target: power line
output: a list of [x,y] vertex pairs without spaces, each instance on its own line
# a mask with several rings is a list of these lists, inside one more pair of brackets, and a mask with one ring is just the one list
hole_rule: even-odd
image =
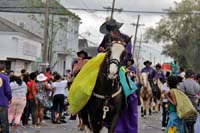
[[[200,15],[200,11],[188,12],[179,12],[173,11],[175,12],[171,11],[170,12],[166,11],[156,11],[140,10],[123,10],[120,12],[131,13],[135,13],[139,14],[137,13],[146,14],[166,14],[181,15]],[[71,10],[86,11],[102,12],[106,12],[111,10],[109,9],[100,9],[84,8],[78,8],[64,7],[67,9]],[[8,11],[12,12],[9,10],[7,10],[12,8],[15,9],[21,8],[24,9],[44,9],[44,7],[1,7],[0,5],[0,11]],[[49,9],[58,9],[61,7],[54,7],[50,6]]]

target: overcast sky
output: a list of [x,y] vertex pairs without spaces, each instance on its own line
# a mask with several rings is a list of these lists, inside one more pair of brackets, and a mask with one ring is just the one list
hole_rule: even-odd
[[[94,42],[98,45],[101,41],[103,37],[103,35],[99,32],[99,28],[104,21],[105,23],[105,18],[109,16],[110,16],[111,12],[92,12],[80,11],[76,11],[70,10],[73,12],[78,15],[81,19],[81,22],[79,30],[79,34],[80,34],[85,37],[89,40]],[[116,0],[115,4],[115,8],[122,8],[123,10],[144,11],[154,11],[158,12],[168,8],[174,6],[175,1],[179,2],[182,0]],[[60,0],[61,4],[62,4],[66,7],[84,8],[93,9],[103,9],[103,7],[111,7],[112,5],[112,0]],[[118,21],[124,23],[124,24],[121,29],[122,32],[129,35],[133,35],[134,36],[135,31],[135,27],[129,24],[134,23],[136,23],[137,19],[137,13],[126,13],[122,12],[122,13],[115,12],[114,14],[114,18]],[[144,26],[139,27],[138,32],[138,38],[142,32],[143,34],[146,28],[150,26],[155,26],[158,21],[159,23],[159,21],[163,15],[164,14],[139,14],[141,15],[140,19],[140,23],[146,25]],[[161,51],[162,48],[158,46],[150,45],[148,46],[155,48],[155,46],[157,50]],[[158,51],[154,50],[153,55],[156,56],[158,55]],[[146,45],[145,43],[144,46]],[[147,50],[142,50],[145,51]]]

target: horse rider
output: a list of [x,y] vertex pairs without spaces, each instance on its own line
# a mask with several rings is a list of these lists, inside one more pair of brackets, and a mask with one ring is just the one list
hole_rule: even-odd
[[165,75],[161,68],[161,66],[162,65],[158,64],[156,66],[156,79],[158,79],[164,84],[166,80]]
[[148,76],[149,80],[152,80],[156,78],[155,75],[156,77],[156,72],[154,68],[152,67],[151,66],[152,62],[151,62],[148,60],[143,63],[145,66],[141,71],[142,74],[143,72],[148,73]]
[[124,41],[128,41],[126,45],[126,49],[128,53],[128,59],[132,57],[131,50],[132,52],[132,47],[130,38],[129,36],[122,33],[121,33],[119,29],[120,29],[123,24],[118,22],[114,19],[111,19],[107,21],[102,24],[100,28],[100,32],[105,35],[104,36],[104,37],[101,43],[98,48],[98,52],[106,52],[106,50],[110,47],[111,47],[112,40],[113,41],[117,41],[121,40]]

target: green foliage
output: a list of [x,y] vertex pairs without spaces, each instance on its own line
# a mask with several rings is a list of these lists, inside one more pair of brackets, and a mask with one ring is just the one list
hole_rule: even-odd
[[182,2],[178,3],[176,3],[176,6],[173,10],[172,8],[168,9],[168,15],[162,19],[160,21],[156,27],[154,28],[149,28],[146,33],[146,38],[158,42],[163,42],[166,44],[162,53],[169,56],[173,57],[174,59],[178,61],[179,65],[186,68],[191,67],[196,71],[200,71],[199,66],[200,68],[200,60],[197,58],[200,57],[200,52],[198,52],[200,49],[200,14],[196,13],[195,14],[195,10],[200,12],[200,0],[183,0]]

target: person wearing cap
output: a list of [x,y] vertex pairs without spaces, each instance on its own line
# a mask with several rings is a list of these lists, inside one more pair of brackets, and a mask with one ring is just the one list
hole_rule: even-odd
[[[38,93],[42,92],[41,95],[42,93],[42,98],[37,99],[38,101],[37,116],[37,124],[40,125],[41,125],[43,120],[44,114],[44,110],[46,107],[50,107],[48,106],[49,104],[49,100],[48,100],[49,98],[48,97],[47,90],[53,90],[51,86],[48,85],[47,81],[48,77],[46,77],[43,73],[39,73],[41,74],[37,75],[37,81],[38,81],[37,83]],[[43,95],[44,93],[44,97]]]
[[161,65],[160,64],[156,64],[156,74],[155,75],[156,79],[158,79],[164,84],[166,80],[165,75],[161,68]]
[[[179,89],[187,95],[191,101],[194,107],[197,109],[198,107],[196,103],[196,94],[200,94],[200,85],[193,79],[194,77],[194,73],[192,69],[188,69],[187,71],[186,69],[185,78],[186,78],[181,84],[180,82]],[[185,124],[185,132],[188,133],[192,133],[194,132],[194,128],[193,128],[196,121],[197,116],[193,116],[188,118],[184,120]]]
[[[105,35],[104,36],[104,37],[101,43],[98,48],[98,52],[106,52],[107,48],[111,47],[111,42],[113,41],[117,41],[121,40],[125,41],[127,44],[126,43],[126,47],[128,54],[128,58],[131,58],[132,57],[131,50],[132,52],[132,47],[130,38],[129,36],[122,33],[121,33],[119,29],[120,29],[123,24],[118,22],[114,19],[111,19],[107,21],[102,24],[100,28],[100,32]],[[126,42],[127,40],[129,42]]]
[[0,64],[0,112],[1,132],[4,133],[9,133],[9,129],[8,114],[8,107],[11,102],[12,104],[12,94],[10,86],[9,78],[8,77],[5,73],[5,66],[4,64]]

